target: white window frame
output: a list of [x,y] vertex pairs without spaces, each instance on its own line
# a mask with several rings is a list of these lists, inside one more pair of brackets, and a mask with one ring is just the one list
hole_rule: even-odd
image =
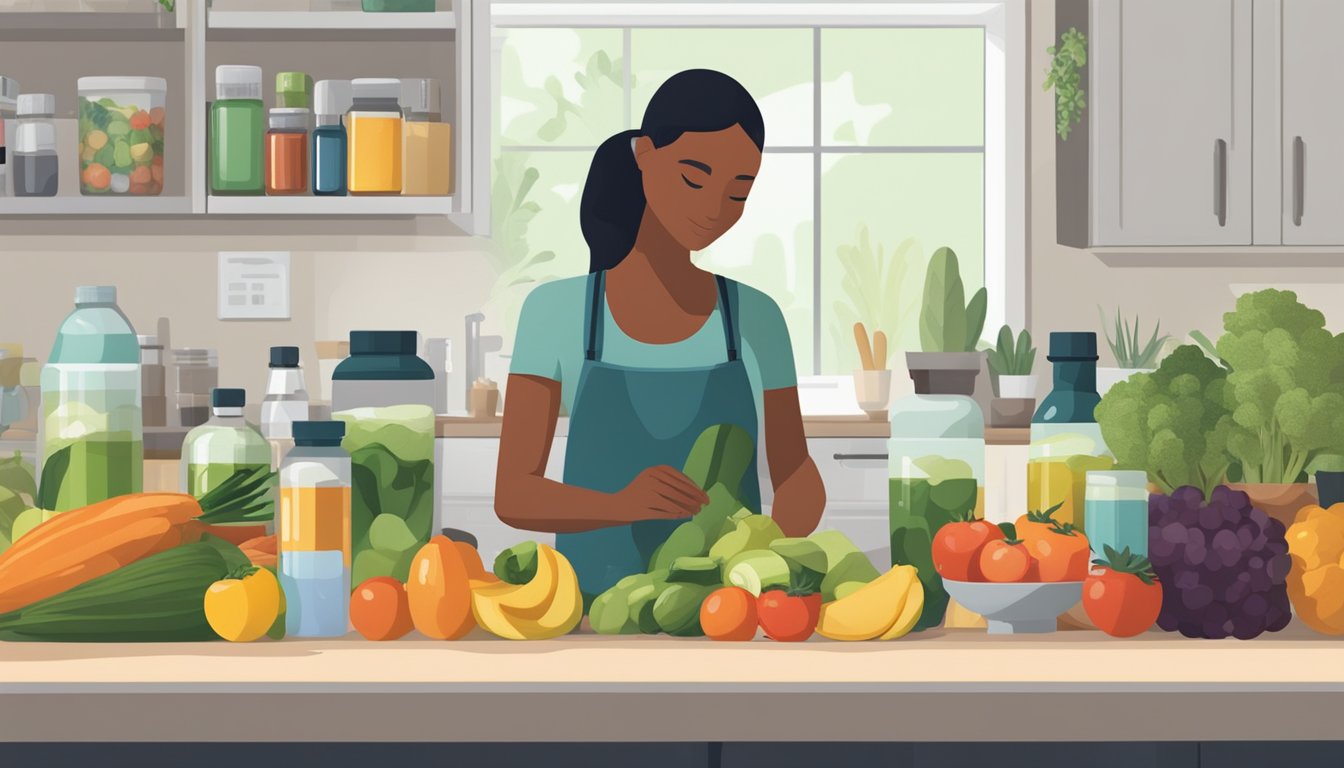
[[[993,338],[1001,324],[1024,328],[1027,312],[1026,252],[1026,147],[1027,63],[1026,6],[1025,0],[905,2],[901,0],[826,3],[761,0],[757,2],[516,2],[512,0],[495,0],[490,4],[494,27],[559,28],[693,28],[978,27],[985,30],[983,257],[988,302],[984,335]],[[813,373],[820,372],[821,340],[817,337],[821,281],[814,282],[814,328]],[[814,205],[819,209],[820,174],[814,180]],[[814,238],[820,240],[820,216],[814,227]],[[821,147],[821,138],[814,129],[813,147]],[[819,243],[814,243],[814,259],[821,259]],[[945,146],[929,149],[944,153]],[[864,151],[849,146],[845,151]]]

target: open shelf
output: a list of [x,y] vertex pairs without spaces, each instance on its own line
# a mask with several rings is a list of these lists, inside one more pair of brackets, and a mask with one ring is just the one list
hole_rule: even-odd
[[396,216],[443,215],[453,212],[453,197],[449,196],[388,196],[210,196],[207,201],[207,213],[213,215],[267,216]]
[[210,11],[208,25],[212,29],[295,30],[449,30],[456,29],[458,16],[453,12],[377,13],[334,11],[248,12]]
[[99,39],[116,39],[150,37],[181,38],[182,21],[180,15],[163,12],[84,12],[0,11],[0,39],[30,38],[36,32],[51,40],[77,39],[92,32]]
[[40,216],[163,216],[186,215],[192,212],[190,199],[185,196],[59,196],[55,197],[0,197],[0,217],[11,216],[35,217]]

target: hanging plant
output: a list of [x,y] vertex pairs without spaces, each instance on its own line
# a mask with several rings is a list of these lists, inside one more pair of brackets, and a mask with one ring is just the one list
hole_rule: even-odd
[[1054,89],[1056,106],[1056,130],[1061,139],[1067,140],[1074,125],[1081,121],[1086,104],[1084,90],[1081,84],[1081,70],[1087,63],[1087,38],[1075,28],[1071,28],[1061,36],[1059,44],[1048,48],[1046,52],[1053,57],[1042,89],[1047,90]]

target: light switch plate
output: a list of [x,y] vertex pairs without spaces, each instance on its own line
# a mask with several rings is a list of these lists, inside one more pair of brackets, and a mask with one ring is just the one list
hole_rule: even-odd
[[290,301],[290,252],[218,252],[218,319],[223,320],[287,320],[291,318]]

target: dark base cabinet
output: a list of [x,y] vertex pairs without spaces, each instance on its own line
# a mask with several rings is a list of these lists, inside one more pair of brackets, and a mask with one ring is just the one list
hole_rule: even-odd
[[223,768],[382,766],[524,768],[626,768],[891,768],[1190,768],[1255,768],[1278,765],[1299,768],[1323,768],[1344,765],[1344,742],[1292,742],[1146,743],[1142,742],[990,743],[725,743],[680,742],[676,743],[432,744],[318,744],[286,743],[258,744],[13,743],[2,746],[6,764],[80,768],[164,767]]

